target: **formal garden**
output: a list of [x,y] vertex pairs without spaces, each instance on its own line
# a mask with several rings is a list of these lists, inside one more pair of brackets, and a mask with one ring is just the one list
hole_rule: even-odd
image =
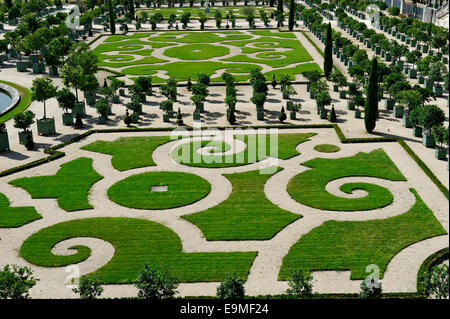
[[[6,0],[0,7],[0,298],[132,298],[153,299],[208,296],[224,299],[263,296],[274,298],[448,298],[448,131],[448,29],[410,17],[380,1],[255,1],[91,0],[83,2],[38,0],[22,1]],[[369,4],[379,7],[380,19],[373,19]],[[79,21],[66,19],[80,9]],[[367,278],[377,285],[367,287]]]

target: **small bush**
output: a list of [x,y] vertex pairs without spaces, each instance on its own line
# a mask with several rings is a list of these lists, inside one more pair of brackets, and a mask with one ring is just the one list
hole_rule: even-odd
[[162,270],[152,266],[146,264],[139,274],[135,282],[135,287],[139,289],[138,296],[139,299],[165,299],[173,297],[177,292],[178,283],[177,279],[170,274],[166,267]]
[[244,282],[244,281],[236,276],[236,274],[234,274],[230,276],[227,276],[217,289],[217,298],[222,299],[243,299],[245,295]]
[[291,278],[288,283],[289,287],[286,292],[290,295],[294,295],[300,298],[303,297],[310,297],[312,294],[312,286],[311,282],[313,277],[307,272],[302,269],[300,269],[292,272]]
[[0,272],[0,299],[30,299],[28,292],[34,286],[39,279],[34,278],[32,270],[28,267],[20,267],[16,265],[12,265],[12,270],[10,265],[6,265]]
[[377,299],[381,297],[382,291],[382,287],[380,282],[379,281],[377,285],[375,284],[371,285],[371,287],[367,287],[366,280],[363,280],[360,286],[361,290],[359,293],[359,297],[363,299]]
[[280,122],[283,123],[287,118],[284,108],[285,107],[282,107],[278,117]]
[[424,294],[428,297],[440,299],[448,298],[449,294],[449,270],[448,265],[437,265],[432,268],[430,272],[427,272],[421,276],[420,275],[419,281],[424,290]]
[[86,277],[81,277],[80,280],[79,287],[77,288],[72,288],[73,292],[80,294],[80,298],[83,299],[95,299],[101,295],[104,290],[103,288],[97,280],[88,278]]

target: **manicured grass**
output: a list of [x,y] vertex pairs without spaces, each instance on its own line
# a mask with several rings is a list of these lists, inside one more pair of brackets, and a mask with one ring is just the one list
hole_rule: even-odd
[[[284,134],[272,135],[268,134],[264,135],[251,134],[245,135],[235,135],[236,139],[244,142],[247,146],[244,151],[230,155],[214,155],[198,154],[197,149],[209,146],[217,146],[216,142],[211,143],[209,140],[191,142],[180,145],[172,151],[172,158],[185,165],[197,167],[226,167],[247,165],[264,159],[270,156],[282,159],[287,159],[299,154],[296,149],[297,145],[308,141],[310,137],[316,135],[315,133],[298,133]],[[217,151],[225,151],[221,149]]]
[[113,245],[115,249],[113,258],[103,267],[88,275],[99,280],[103,284],[131,284],[137,277],[138,273],[147,262],[157,266],[165,265],[172,269],[173,273],[183,282],[205,282],[222,281],[227,274],[235,273],[240,277],[246,279],[251,265],[257,253],[253,252],[197,253],[183,253],[180,239],[172,230],[156,222],[141,219],[127,218],[87,218],[57,224],[41,230],[28,238],[23,244],[20,250],[20,256],[32,264],[45,267],[59,267],[78,263],[87,259],[92,251],[86,246],[73,246],[74,254],[65,256],[58,256],[51,253],[52,248],[58,243],[67,239],[81,237],[90,237],[102,239]]
[[34,207],[9,207],[10,203],[8,199],[4,194],[0,193],[0,228],[9,228],[20,227],[26,224],[39,219],[42,218],[40,214],[37,213]]
[[367,191],[368,195],[364,197],[351,199],[334,196],[325,190],[325,186],[331,181],[345,177],[358,176],[364,176],[380,178],[395,181],[404,181],[405,179],[399,170],[382,149],[378,149],[368,153],[359,153],[351,157],[332,159],[317,158],[301,164],[312,169],[299,174],[290,180],[287,190],[291,197],[300,203],[318,209],[340,211],[351,211],[368,210],[383,207],[391,203],[393,199],[392,193],[385,188],[377,185],[365,183],[349,183],[342,185],[341,190],[350,194],[352,190],[361,189]]
[[382,220],[356,221],[328,221],[304,235],[300,239],[290,250],[283,260],[279,275],[279,280],[287,280],[293,270],[302,268],[306,270],[351,270],[351,279],[364,279],[369,275],[364,271],[369,264],[376,264],[380,269],[381,279],[389,262],[398,252],[412,244],[428,238],[445,234],[447,233],[430,210],[422,200],[415,190],[411,189],[416,198],[416,203],[409,211],[403,214]]
[[224,175],[232,184],[232,192],[229,198],[217,206],[202,212],[181,216],[196,225],[203,233],[207,240],[267,240],[271,238],[289,224],[301,217],[301,216],[282,209],[275,205],[267,199],[264,193],[264,186],[266,182],[273,174],[263,174],[259,170],[248,172]]
[[319,144],[315,146],[314,149],[315,150],[319,152],[327,153],[331,153],[338,152],[340,149],[341,148],[336,145],[330,144]]
[[170,136],[154,136],[152,137],[122,137],[110,142],[108,141],[96,141],[82,147],[80,149],[111,155],[113,156],[111,160],[112,166],[119,171],[123,171],[135,168],[150,166],[155,166],[152,156],[153,151],[158,147],[170,141]]
[[8,112],[0,116],[0,123],[5,122],[11,119],[17,114],[27,109],[31,103],[31,91],[28,89],[17,84],[11,82],[0,80],[0,82],[15,88],[19,93],[21,97],[21,99],[17,106]]
[[[316,70],[321,71],[320,67],[314,62],[304,63],[312,60],[311,56],[296,38],[295,33],[264,30],[254,30],[253,34],[262,38],[256,38],[238,31],[207,31],[194,33],[185,31],[175,32],[152,32],[138,33],[128,36],[110,36],[93,51],[99,56],[99,65],[114,68],[128,67],[120,71],[127,75],[155,75],[159,70],[166,71],[168,76],[174,77],[180,81],[186,81],[188,77],[192,77],[199,73],[204,73],[208,75],[219,74],[226,71],[233,74],[238,82],[248,81],[251,69],[261,69],[260,64],[265,64],[275,69],[265,73],[266,79],[271,80],[273,75],[279,76],[284,73],[295,80],[295,75],[308,71]],[[243,53],[217,61],[189,62],[169,62],[151,55],[154,48],[169,47],[164,52],[165,56],[185,60],[207,60],[213,57],[221,57],[229,53],[229,48],[220,44],[225,44],[239,47]],[[217,82],[223,82],[221,77],[215,75],[210,81]],[[154,77],[153,83],[165,82],[165,79]],[[274,48],[283,48],[288,50],[281,52],[276,52]],[[178,43],[187,44],[183,46],[173,46]],[[143,58],[132,57],[136,54]],[[195,53],[194,50],[201,50]]]
[[220,57],[230,53],[229,49],[225,47],[207,44],[192,44],[190,45],[178,46],[166,49],[164,52],[164,55],[170,57],[177,58],[181,60],[205,60],[210,59],[214,57]]
[[[108,191],[108,197],[113,201],[120,205],[127,207],[141,209],[167,209],[187,205],[197,201],[208,195],[211,189],[210,185],[205,179],[193,174],[178,172],[149,172],[128,177],[114,184]],[[151,192],[152,186],[168,186],[168,190],[164,192]]]
[[11,181],[10,184],[24,189],[30,194],[32,198],[57,198],[59,207],[69,212],[74,211],[94,208],[89,203],[88,198],[89,190],[93,184],[104,177],[100,175],[92,168],[92,159],[82,157],[67,163],[63,164],[55,175],[49,176],[25,177]]

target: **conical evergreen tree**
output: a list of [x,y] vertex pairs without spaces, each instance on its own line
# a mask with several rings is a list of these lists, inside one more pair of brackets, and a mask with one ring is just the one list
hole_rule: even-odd
[[326,39],[324,55],[324,73],[326,78],[329,79],[330,75],[331,75],[333,66],[332,55],[332,33],[331,24],[329,23],[327,27],[326,35]]
[[287,118],[287,115],[286,114],[283,106],[282,105],[281,111],[279,115],[279,120],[282,124]]
[[109,12],[110,29],[111,33],[112,34],[114,35],[116,31],[115,20],[115,14],[112,5],[112,0],[108,0]]
[[290,31],[292,31],[295,23],[294,19],[295,9],[295,4],[294,0],[290,0],[290,7],[289,16],[288,27]]
[[365,104],[364,116],[366,132],[372,133],[376,125],[376,121],[378,110],[378,62],[375,56],[371,62],[371,66],[368,86],[367,89],[367,98]]
[[128,2],[129,7],[128,9],[130,14],[131,14],[132,19],[134,19],[135,13],[134,0],[129,0],[129,4]]
[[277,5],[277,9],[278,11],[283,12],[283,0],[278,0]]
[[336,121],[337,123],[337,119],[335,110],[334,105],[333,105],[330,112],[329,117],[329,122],[335,123]]

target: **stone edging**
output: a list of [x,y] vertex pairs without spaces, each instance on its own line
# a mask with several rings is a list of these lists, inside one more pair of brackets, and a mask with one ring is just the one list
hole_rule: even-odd
[[5,114],[12,110],[13,108],[19,104],[21,97],[19,92],[14,88],[3,83],[0,83],[0,91],[4,91],[10,96],[12,100],[9,106],[6,107],[6,109],[0,112],[0,116]]

